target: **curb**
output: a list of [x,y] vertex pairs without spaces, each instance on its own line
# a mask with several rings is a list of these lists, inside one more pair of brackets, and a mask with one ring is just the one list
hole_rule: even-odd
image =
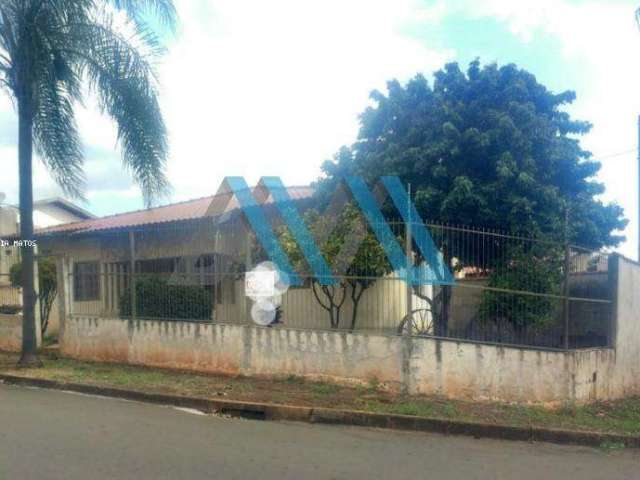
[[0,383],[18,386],[34,387],[116,398],[140,402],[194,409],[209,414],[219,414],[256,420],[291,421],[320,424],[355,426],[410,431],[438,433],[448,435],[461,435],[494,439],[579,445],[593,447],[599,447],[605,444],[617,444],[632,448],[640,448],[640,437],[584,431],[564,430],[489,424],[404,415],[372,413],[368,412],[259,403],[159,394],[82,384],[78,384],[0,374]]

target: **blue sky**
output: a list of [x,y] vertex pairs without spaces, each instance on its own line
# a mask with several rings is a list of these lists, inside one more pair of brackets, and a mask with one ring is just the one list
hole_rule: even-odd
[[[449,60],[466,64],[478,56],[482,62],[514,63],[532,72],[553,91],[576,90],[577,100],[570,110],[576,117],[594,123],[594,129],[582,142],[598,158],[636,148],[636,117],[640,110],[640,32],[634,22],[635,0],[327,0],[321,1],[293,0],[176,0],[182,26],[175,38],[168,37],[169,52],[161,64],[162,104],[171,136],[171,156],[168,170],[174,189],[171,202],[213,194],[225,175],[243,175],[252,183],[262,175],[281,175],[287,184],[306,184],[318,176],[320,163],[357,136],[357,116],[368,104],[371,89],[383,89],[387,80],[395,78],[405,81],[420,71],[428,76]],[[89,209],[100,215],[141,208],[140,194],[120,165],[113,127],[89,105],[78,114],[86,147]],[[623,204],[631,223],[622,252],[634,256],[637,235],[636,166],[633,152],[604,159],[600,179],[608,186],[605,198]],[[17,201],[17,173],[15,145],[15,116],[9,102],[0,104],[0,151],[4,165],[0,188]],[[36,199],[59,193],[42,166],[36,170]]]

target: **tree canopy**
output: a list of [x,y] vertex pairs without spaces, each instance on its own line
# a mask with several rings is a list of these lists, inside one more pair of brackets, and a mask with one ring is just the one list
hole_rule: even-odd
[[418,75],[404,85],[395,80],[388,82],[388,93],[375,91],[370,95],[374,103],[361,114],[361,127],[357,141],[351,146],[343,147],[334,158],[323,165],[325,176],[318,184],[320,191],[330,192],[343,175],[359,175],[374,184],[381,175],[398,175],[405,183],[411,183],[417,207],[423,217],[448,222],[504,229],[529,235],[562,235],[565,208],[569,208],[571,241],[595,248],[618,245],[624,238],[615,232],[624,228],[627,222],[619,205],[603,203],[600,197],[605,187],[594,178],[601,167],[580,144],[579,137],[589,132],[591,124],[573,119],[565,108],[577,98],[571,90],[555,94],[537,81],[534,75],[513,65],[482,65],[476,59],[464,73],[456,62],[435,73],[433,85],[422,75]]

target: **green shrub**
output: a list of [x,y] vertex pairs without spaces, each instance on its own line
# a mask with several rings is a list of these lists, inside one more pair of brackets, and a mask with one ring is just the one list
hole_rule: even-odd
[[[200,286],[169,285],[165,280],[154,278],[148,278],[136,281],[136,316],[142,318],[152,318],[178,320],[210,320],[213,308],[213,300],[211,292]],[[126,289],[120,299],[120,316],[124,318],[131,317],[131,294],[130,289]]]
[[[41,326],[42,335],[45,334],[48,328],[50,314],[55,300],[57,296],[57,272],[56,263],[54,259],[50,257],[42,257],[37,260],[38,270],[38,298],[40,310]],[[10,272],[10,280],[13,287],[22,288],[22,262],[12,265]],[[23,307],[19,307],[20,312]]]
[[[491,274],[488,286],[500,290],[484,290],[479,312],[483,321],[508,321],[517,330],[533,327],[544,328],[554,323],[558,318],[561,302],[556,298],[544,295],[561,295],[563,261],[562,249],[546,245],[526,249],[521,246],[512,248]],[[527,295],[517,292],[530,292],[543,295]]]

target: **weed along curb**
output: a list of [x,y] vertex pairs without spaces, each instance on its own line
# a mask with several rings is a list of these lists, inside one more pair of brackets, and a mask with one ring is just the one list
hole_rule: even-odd
[[640,437],[570,430],[559,430],[534,427],[525,427],[456,421],[434,418],[405,415],[373,413],[359,411],[319,408],[213,399],[159,394],[82,384],[60,382],[48,380],[0,374],[0,382],[10,385],[33,387],[73,392],[192,409],[211,414],[216,413],[231,416],[259,420],[280,420],[322,424],[355,426],[435,433],[450,435],[462,435],[485,438],[581,445],[595,447],[612,444],[635,448],[640,448]]

